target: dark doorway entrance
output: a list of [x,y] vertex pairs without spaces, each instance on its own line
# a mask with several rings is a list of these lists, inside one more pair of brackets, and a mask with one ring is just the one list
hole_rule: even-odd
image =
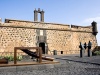
[[40,44],[39,42],[39,47],[43,48],[42,49],[42,54],[45,54],[45,44],[46,43],[42,42]]

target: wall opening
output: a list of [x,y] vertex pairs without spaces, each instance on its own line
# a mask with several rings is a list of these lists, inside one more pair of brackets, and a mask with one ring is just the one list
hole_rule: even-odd
[[36,13],[39,15],[37,15],[38,21],[39,22],[41,22],[41,14],[40,13]]
[[42,49],[42,54],[45,54],[45,43],[44,42],[40,42],[39,45],[39,47],[43,48]]

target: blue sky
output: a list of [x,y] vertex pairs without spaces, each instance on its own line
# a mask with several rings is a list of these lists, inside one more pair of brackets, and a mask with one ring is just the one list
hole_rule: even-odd
[[34,16],[33,12],[35,8],[37,9],[39,8],[44,10],[45,12],[45,22],[60,23],[67,24],[82,25],[82,26],[91,25],[92,20],[93,21],[96,21],[98,24],[98,30],[99,32],[97,36],[98,45],[100,45],[100,38],[99,40],[100,34],[100,29],[99,31],[100,27],[100,0],[0,0],[0,19],[1,18],[2,18],[3,22],[5,18],[16,19],[22,20],[26,20],[33,21],[34,20]]

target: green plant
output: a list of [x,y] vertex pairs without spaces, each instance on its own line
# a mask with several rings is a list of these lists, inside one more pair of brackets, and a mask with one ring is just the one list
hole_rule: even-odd
[[[3,57],[9,60],[9,61],[13,61],[14,60],[14,56],[10,55],[5,56]],[[21,55],[19,55],[18,57],[17,55],[17,60],[20,61],[23,59]]]
[[13,61],[14,60],[14,56],[8,55],[3,58],[5,58],[9,60],[9,61]]
[[18,57],[17,55],[17,60],[20,61],[23,59],[21,55],[19,55]]
[[94,54],[96,55],[100,55],[100,51],[95,51]]
[[1,59],[4,57],[0,56],[0,60]]

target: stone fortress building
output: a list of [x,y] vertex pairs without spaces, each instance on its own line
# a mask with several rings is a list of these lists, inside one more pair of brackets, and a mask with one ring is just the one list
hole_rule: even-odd
[[[87,44],[90,40],[92,43],[92,51],[97,45],[97,41],[96,36],[98,32],[97,31],[97,23],[93,21],[90,26],[84,26],[86,27],[81,26],[71,25],[62,24],[52,23],[48,23],[44,22],[44,11],[39,9],[37,11],[35,8],[34,13],[34,22],[32,21],[17,20],[9,19],[5,19],[5,23],[0,22],[0,54],[9,53],[13,53],[14,51],[14,47],[42,47],[42,53],[45,54],[53,54],[53,50],[57,50],[57,54],[79,54],[79,46],[81,41],[84,45],[85,41]],[[38,22],[38,14],[40,14],[40,22]]]

